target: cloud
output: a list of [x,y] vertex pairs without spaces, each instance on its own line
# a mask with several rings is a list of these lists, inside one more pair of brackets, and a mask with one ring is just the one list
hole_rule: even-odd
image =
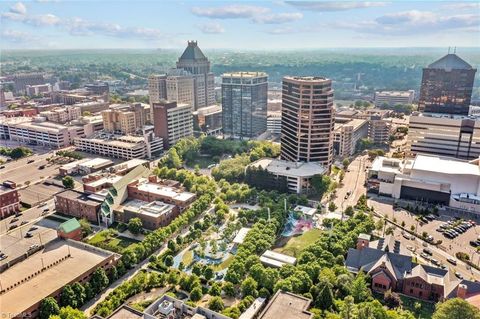
[[285,1],[285,3],[296,7],[303,10],[324,12],[339,11],[344,11],[348,10],[365,8],[376,7],[380,7],[385,6],[388,2],[378,2],[344,1]]
[[[137,38],[147,40],[163,39],[166,35],[158,29],[139,27],[127,27],[112,23],[95,22],[79,18],[62,18],[52,14],[34,15],[29,15],[25,7],[22,3],[18,2],[10,8],[8,12],[4,12],[0,16],[3,20],[8,20],[20,22],[29,25],[37,27],[50,26],[54,26],[66,31],[75,36],[81,36],[98,35],[122,38]],[[16,33],[10,32],[12,36]]]
[[476,9],[480,9],[480,3],[478,2],[457,2],[453,3],[450,3],[442,5],[442,8],[450,10],[459,10]]
[[302,19],[304,14],[300,13],[278,13],[276,14],[268,14],[257,16],[252,18],[253,21],[257,23],[270,24],[281,24],[291,22]]
[[347,22],[340,22],[333,25],[334,27],[354,30],[361,33],[368,33],[390,35],[409,35],[421,33],[432,33],[443,32],[447,30],[471,30],[476,27],[479,33],[478,26],[480,23],[480,14],[467,14],[445,15],[428,11],[409,10],[411,11],[398,12],[390,14],[386,14],[373,20],[359,21],[353,23]]
[[203,24],[200,24],[196,26],[204,33],[209,34],[217,34],[224,33],[225,31],[225,30],[222,25],[221,25],[218,23],[207,23]]
[[303,18],[303,14],[299,13],[271,13],[270,8],[248,5],[227,5],[227,6],[203,8],[197,7],[192,7],[191,12],[196,16],[214,19],[250,19],[253,23],[270,24],[282,24],[298,20]]
[[268,8],[256,6],[246,5],[227,5],[229,6],[205,8],[195,7],[190,10],[195,16],[204,17],[218,19],[228,19],[247,18],[251,18],[255,16],[269,12]]
[[10,42],[20,43],[30,41],[33,37],[28,33],[20,31],[8,29],[1,31],[1,36],[3,40]]
[[9,11],[12,13],[23,15],[25,15],[27,12],[26,6],[21,2],[18,2],[11,7],[10,7]]

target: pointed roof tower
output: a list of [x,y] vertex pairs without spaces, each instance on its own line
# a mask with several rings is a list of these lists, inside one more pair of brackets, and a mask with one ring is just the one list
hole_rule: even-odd
[[438,60],[432,63],[428,66],[428,68],[433,69],[443,69],[447,70],[456,69],[460,69],[471,70],[472,66],[458,56],[454,53],[449,53]]

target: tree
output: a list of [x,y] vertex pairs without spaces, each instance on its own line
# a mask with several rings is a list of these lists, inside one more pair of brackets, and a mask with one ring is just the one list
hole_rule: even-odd
[[329,211],[332,212],[333,212],[338,208],[334,202],[330,202],[328,206]]
[[235,287],[234,286],[231,282],[225,281],[223,285],[223,289],[226,295],[230,297],[235,297],[236,293]]
[[215,282],[211,286],[208,293],[212,296],[220,296],[221,294],[222,289],[219,284]]
[[97,268],[93,274],[91,279],[90,282],[92,288],[95,293],[97,293],[104,289],[108,286],[109,282],[108,277],[105,272],[106,271],[102,268]]
[[328,191],[329,187],[332,182],[330,177],[325,175],[314,175],[311,180],[311,184],[317,193],[322,197],[324,193]]
[[401,306],[401,300],[398,294],[391,291],[391,289],[390,289],[384,293],[384,300],[386,305],[391,309],[393,309]]
[[216,297],[211,298],[208,304],[208,308],[214,311],[218,311],[217,312],[224,310],[224,306],[222,298],[218,296],[214,296]]
[[354,210],[352,206],[347,206],[347,207],[344,212],[345,215],[349,216],[353,216],[354,214]]
[[343,305],[342,303],[341,308],[340,315],[342,319],[352,319],[356,318],[356,308],[354,302],[354,298],[351,296],[347,296],[344,300]]
[[65,176],[64,178],[63,176],[62,182],[63,186],[68,189],[73,189],[74,187],[74,179],[70,176]]
[[347,169],[350,163],[349,159],[347,158],[345,158],[342,163],[345,170],[346,169]]
[[128,223],[128,228],[131,233],[135,235],[139,234],[142,230],[143,226],[141,219],[137,217],[130,219]]
[[77,308],[83,305],[86,299],[86,293],[85,289],[83,285],[77,282],[73,284],[72,285],[72,289],[76,297],[77,306],[73,306],[71,307]]
[[47,297],[41,301],[39,309],[39,318],[42,319],[48,319],[52,315],[56,315],[59,313],[60,309],[56,301],[53,297]]
[[53,315],[48,319],[87,319],[87,317],[84,313],[84,312],[78,309],[75,309],[69,306],[65,307],[62,307],[59,312],[58,315]]
[[242,282],[241,287],[242,294],[245,298],[245,296],[249,296],[256,297],[258,293],[257,290],[258,283],[251,277],[248,277]]
[[85,237],[92,233],[92,229],[91,225],[87,219],[85,218],[83,218],[79,220],[79,224],[80,223],[83,235]]
[[60,305],[64,307],[67,306],[78,307],[77,300],[74,292],[71,286],[67,284],[68,285],[64,286],[60,297]]
[[462,299],[458,298],[454,298],[446,301],[442,303],[437,304],[436,309],[431,319],[456,319],[463,318],[480,319],[480,313],[476,307],[470,304],[466,301]]
[[212,267],[211,266],[207,266],[207,268],[206,266],[203,272],[203,275],[206,280],[208,280],[212,279],[214,275],[214,271]]
[[173,256],[171,255],[167,255],[164,259],[164,264],[169,267],[173,266],[174,262]]
[[190,293],[190,300],[194,302],[199,301],[202,297],[203,295],[201,287],[197,286],[195,288],[194,287]]
[[316,287],[316,289],[318,293],[315,299],[315,307],[316,307],[323,310],[330,310],[333,305],[334,301],[333,292],[332,294],[331,284],[325,279],[323,278],[322,277]]
[[180,168],[182,165],[182,161],[178,153],[177,152],[176,148],[171,148],[168,152],[166,161],[166,165],[171,168]]
[[362,272],[361,271],[353,281],[351,287],[351,294],[354,299],[355,303],[358,303],[367,300],[367,299],[370,295],[370,291],[367,284],[364,273]]

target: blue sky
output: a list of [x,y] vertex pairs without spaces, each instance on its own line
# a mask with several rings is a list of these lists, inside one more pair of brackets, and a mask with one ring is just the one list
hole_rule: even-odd
[[183,48],[188,39],[197,39],[202,48],[223,48],[248,50],[357,47],[480,47],[480,2],[418,1],[363,2],[355,1],[158,1],[46,0],[14,2],[0,0],[0,49],[80,49],[105,48]]

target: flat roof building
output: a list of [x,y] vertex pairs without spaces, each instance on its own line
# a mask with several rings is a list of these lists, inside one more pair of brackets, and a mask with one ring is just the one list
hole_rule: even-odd
[[299,162],[293,162],[269,158],[262,158],[250,164],[249,167],[259,167],[267,171],[276,177],[281,176],[286,178],[288,190],[295,193],[307,193],[312,190],[311,179],[314,175],[322,175],[326,173],[327,169],[319,163],[309,162],[311,163]]
[[384,105],[393,106],[400,104],[412,104],[414,100],[415,96],[415,90],[409,90],[407,91],[385,91],[375,92],[374,99],[374,103],[376,107],[380,107]]
[[60,193],[55,196],[55,207],[57,212],[70,216],[76,217],[80,219],[85,218],[92,222],[98,223],[98,213],[100,209],[102,202],[97,200],[93,200],[85,194],[74,190],[67,190]]
[[267,250],[261,255],[260,260],[262,263],[266,265],[271,267],[280,268],[284,265],[288,264],[291,265],[295,265],[296,261],[296,258],[269,250]]
[[335,155],[342,157],[348,157],[354,154],[358,142],[362,139],[368,137],[369,128],[369,124],[368,120],[362,119],[349,119],[345,121],[341,119],[335,119],[336,122],[334,126],[334,135],[333,146]]
[[167,149],[183,138],[193,136],[193,121],[192,106],[187,104],[177,104],[177,102],[172,102],[163,100],[157,103],[153,103],[153,117],[155,135],[163,139],[163,145],[164,149]]
[[63,176],[70,175],[81,174],[79,175],[89,174],[94,172],[108,167],[114,164],[111,160],[100,158],[86,158],[80,160],[65,164],[59,167],[59,174]]
[[148,202],[136,199],[131,200],[127,200],[115,209],[114,213],[118,215],[117,220],[127,223],[130,219],[139,217],[142,222],[143,227],[150,230],[155,230],[161,227],[166,226],[179,215],[180,209],[174,205],[158,201]]
[[38,317],[38,309],[41,301],[48,297],[58,297],[64,286],[77,282],[86,282],[97,268],[103,268],[107,269],[115,265],[120,256],[108,251],[75,241],[58,239],[49,243],[39,252],[32,255],[25,260],[9,268],[2,273],[2,285],[0,296],[2,306],[0,312],[4,316],[12,318],[18,316]]
[[288,292],[286,292],[279,290],[272,298],[267,305],[263,311],[259,316],[258,319],[277,319],[281,318],[296,319],[312,319],[314,315],[307,310],[311,304],[312,300],[305,297]]
[[450,158],[436,156],[418,155],[412,160],[404,160],[382,157],[377,157],[368,173],[369,179],[367,183],[368,191],[392,197],[434,203],[468,210],[473,212],[480,213],[480,167],[478,162],[474,164]]

